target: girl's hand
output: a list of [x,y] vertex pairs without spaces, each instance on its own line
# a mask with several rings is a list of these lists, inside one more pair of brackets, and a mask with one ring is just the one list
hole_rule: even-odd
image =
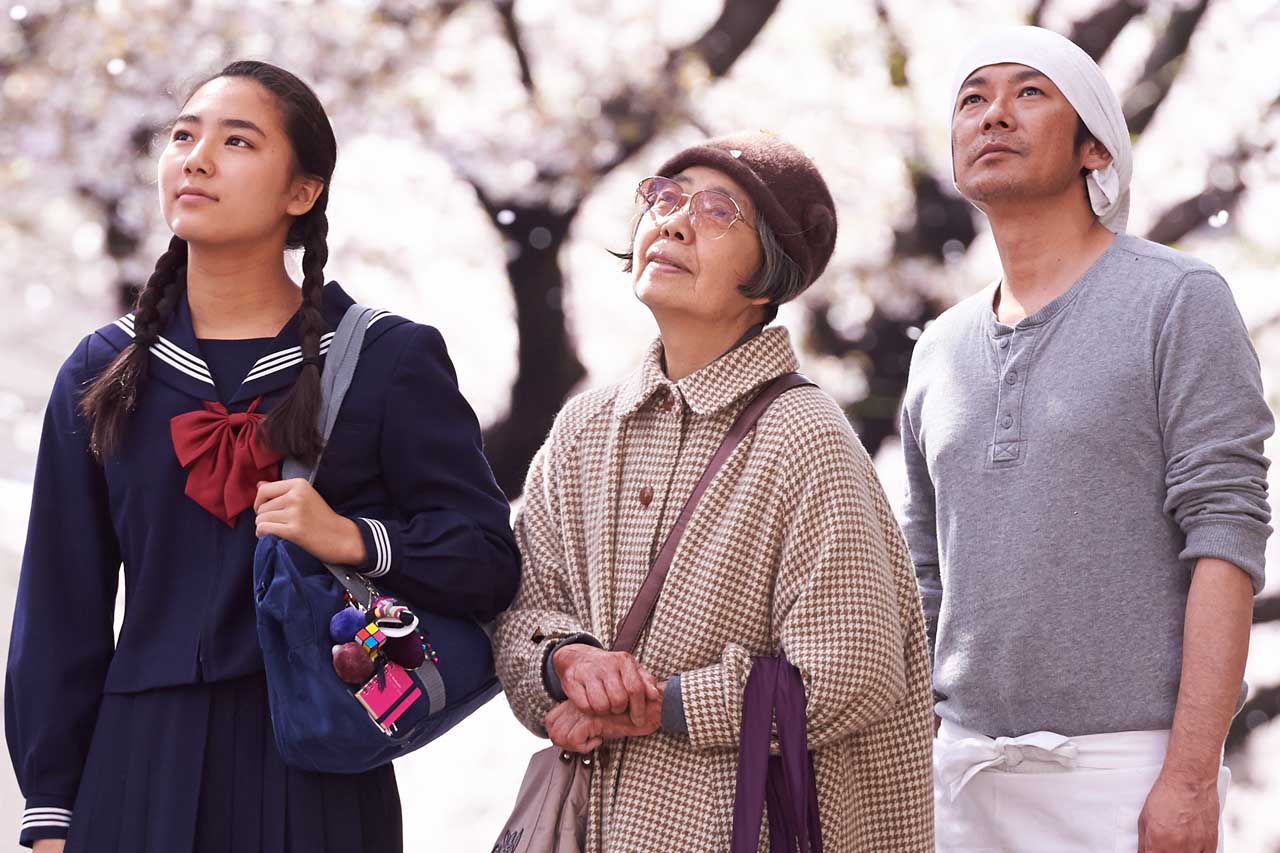
[[65,847],[65,839],[57,838],[38,839],[34,843],[32,853],[62,853]]
[[295,479],[260,483],[254,505],[257,537],[272,534],[295,544],[323,562],[340,565],[361,565],[366,559],[365,547],[356,522],[334,512],[306,479]]

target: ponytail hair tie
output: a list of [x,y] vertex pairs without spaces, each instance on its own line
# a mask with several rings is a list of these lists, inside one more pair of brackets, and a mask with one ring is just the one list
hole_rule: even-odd
[[309,365],[320,367],[321,363],[321,357],[317,355],[318,356],[307,356],[302,359],[302,366],[305,367]]

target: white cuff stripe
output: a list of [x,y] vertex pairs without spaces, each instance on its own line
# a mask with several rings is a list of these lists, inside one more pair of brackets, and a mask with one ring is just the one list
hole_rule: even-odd
[[385,527],[381,522],[374,519],[361,518],[360,520],[367,524],[371,532],[376,552],[376,557],[373,567],[365,574],[370,577],[379,577],[389,572],[391,561],[391,549],[388,534]]
[[381,522],[375,521],[375,532],[379,541],[380,559],[377,569],[378,576],[382,576],[389,572],[391,561],[391,549],[389,540],[389,536],[385,527]]
[[41,828],[69,828],[71,820],[72,810],[56,807],[32,807],[25,809],[21,825],[22,830]]

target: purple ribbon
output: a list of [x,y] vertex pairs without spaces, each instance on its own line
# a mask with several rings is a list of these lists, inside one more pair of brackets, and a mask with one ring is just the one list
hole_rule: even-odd
[[[734,811],[731,853],[757,853],[760,827],[766,803],[770,838],[770,853],[821,853],[822,847],[815,776],[807,738],[805,690],[801,673],[781,653],[779,657],[756,657],[745,688]],[[773,723],[776,717],[780,755],[770,756]]]

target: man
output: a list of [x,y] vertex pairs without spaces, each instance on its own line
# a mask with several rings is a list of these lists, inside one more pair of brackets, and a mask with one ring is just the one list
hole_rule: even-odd
[[1120,104],[1091,59],[1070,41],[1043,29],[1025,27],[997,34],[976,47],[958,69],[951,121],[956,186],[990,221],[1002,266],[1001,280],[948,311],[922,335],[915,352],[901,421],[908,480],[906,531],[931,633],[939,728],[934,763],[938,850],[1025,851],[1136,850],[1148,853],[1221,850],[1220,807],[1230,776],[1221,763],[1224,736],[1240,701],[1253,595],[1262,587],[1264,546],[1270,531],[1263,443],[1275,426],[1263,397],[1258,360],[1227,285],[1215,270],[1193,257],[1125,234],[1132,154]]

